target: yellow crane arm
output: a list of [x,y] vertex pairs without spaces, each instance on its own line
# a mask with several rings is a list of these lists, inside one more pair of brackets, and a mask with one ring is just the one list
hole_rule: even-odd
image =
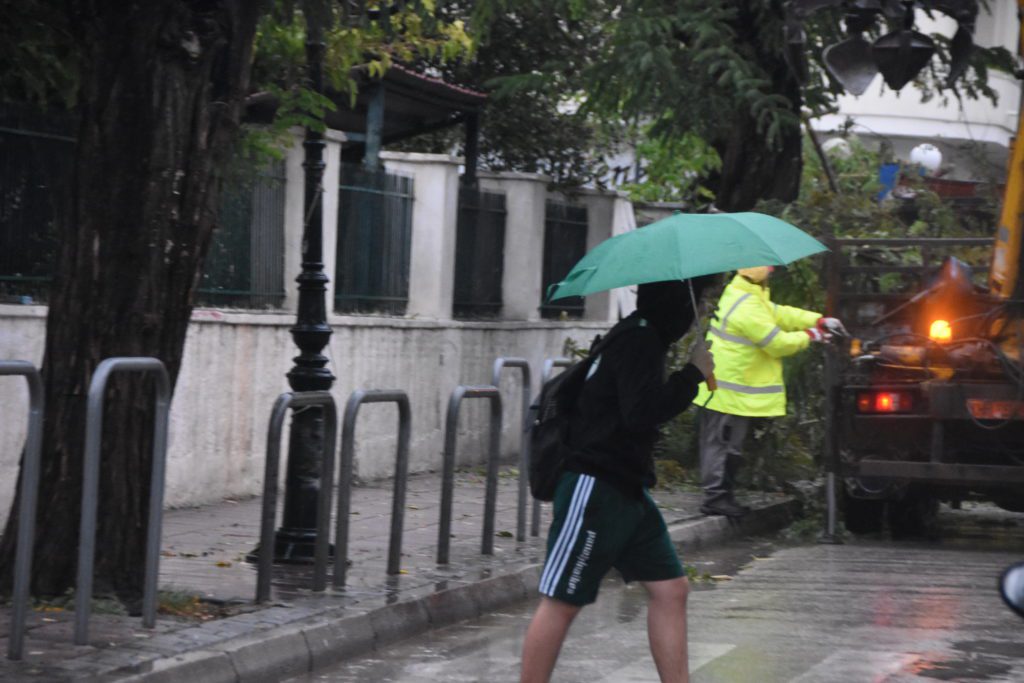
[[[1024,116],[1021,116],[1019,105],[1017,130],[1012,145],[1000,219],[998,225],[990,270],[989,283],[992,294],[1002,298],[1023,298],[1015,295],[1020,277],[1022,254],[1022,241],[1024,241],[1024,180]],[[1019,37],[1018,54],[1024,56],[1024,31]],[[1024,0],[1018,0],[1018,15],[1019,21],[1024,11]]]

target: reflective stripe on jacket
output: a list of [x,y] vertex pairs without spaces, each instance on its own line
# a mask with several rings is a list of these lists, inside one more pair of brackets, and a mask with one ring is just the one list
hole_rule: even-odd
[[703,382],[693,403],[723,413],[748,416],[780,416],[785,414],[786,404],[781,358],[796,353],[809,345],[811,339],[804,330],[815,325],[820,317],[819,313],[771,303],[768,289],[737,275],[725,288],[707,337],[714,358],[717,389],[712,395]]

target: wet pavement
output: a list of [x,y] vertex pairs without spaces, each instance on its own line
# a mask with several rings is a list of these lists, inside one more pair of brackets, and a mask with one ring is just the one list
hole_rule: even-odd
[[[689,552],[685,559],[701,573],[716,574],[720,581],[696,581],[689,616],[692,681],[703,683],[898,683],[946,681],[1005,683],[1024,681],[1024,622],[1002,604],[995,582],[1004,567],[1024,557],[1024,517],[983,506],[943,513],[943,543],[896,542],[882,538],[861,539],[842,545],[728,544],[711,551]],[[390,683],[516,681],[523,634],[535,604],[533,600],[518,607],[433,632],[329,670],[293,680],[297,683],[367,681]],[[624,683],[658,680],[647,646],[643,589],[608,579],[597,604],[586,609],[577,620],[564,647],[553,681]]]
[[[155,629],[144,629],[139,618],[108,609],[117,605],[111,601],[94,603],[88,646],[72,644],[73,613],[64,600],[38,605],[30,612],[22,662],[0,658],[0,681],[120,680],[201,683],[208,681],[274,681],[381,648],[423,631],[474,618],[527,599],[535,590],[544,551],[544,535],[515,540],[517,472],[504,467],[499,477],[493,555],[480,554],[485,478],[477,469],[458,472],[455,482],[450,563],[440,566],[435,559],[440,511],[440,475],[429,473],[410,477],[407,491],[401,574],[389,577],[385,572],[391,507],[391,481],[381,481],[357,487],[353,493],[347,587],[312,593],[309,567],[275,566],[271,601],[254,605],[256,572],[244,556],[257,545],[260,499],[230,500],[200,508],[166,511],[164,523],[160,577],[163,606],[184,608],[185,616],[160,613]],[[700,494],[685,490],[657,490],[652,493],[675,537],[693,545],[717,542],[729,536],[779,528],[790,520],[794,502],[786,496],[768,495],[745,499],[757,509],[739,526],[720,518],[706,518],[698,513]],[[10,607],[0,605],[0,647],[6,652],[10,620]],[[541,530],[547,530],[549,505],[543,505]]]

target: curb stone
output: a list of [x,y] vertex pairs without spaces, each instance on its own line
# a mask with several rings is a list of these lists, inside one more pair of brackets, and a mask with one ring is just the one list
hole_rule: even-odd
[[[203,649],[169,657],[158,657],[145,663],[106,672],[94,680],[139,683],[260,683],[280,680],[338,663],[434,628],[473,618],[527,599],[539,581],[542,563],[535,563],[511,572],[354,615],[344,610],[321,610],[317,615],[305,610],[290,622],[268,627],[266,620],[258,632],[226,639],[218,644],[204,643]],[[801,508],[797,500],[785,500],[759,508],[756,515],[737,522],[721,517],[689,517],[668,523],[670,536],[674,542],[695,547],[708,543],[775,530],[789,523]],[[274,613],[274,621],[284,621],[284,614]]]
[[267,633],[233,639],[226,644],[225,652],[229,658],[237,676],[237,680],[255,683],[275,683],[296,672],[309,671],[311,667],[311,653],[301,624],[290,624],[273,629]]
[[368,613],[344,618],[325,618],[320,622],[305,626],[303,630],[310,653],[312,670],[320,669],[352,657],[358,656],[374,649],[376,636]]
[[147,672],[128,677],[109,675],[103,677],[104,681],[117,681],[121,683],[174,683],[181,681],[237,681],[237,675],[229,657],[226,653],[207,650],[198,650],[167,658],[155,660],[152,664],[152,668]]

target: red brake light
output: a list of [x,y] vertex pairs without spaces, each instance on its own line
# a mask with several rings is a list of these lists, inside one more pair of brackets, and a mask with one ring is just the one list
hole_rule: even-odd
[[913,409],[913,398],[909,392],[901,391],[867,391],[857,393],[857,412],[861,413],[878,414],[907,413]]

